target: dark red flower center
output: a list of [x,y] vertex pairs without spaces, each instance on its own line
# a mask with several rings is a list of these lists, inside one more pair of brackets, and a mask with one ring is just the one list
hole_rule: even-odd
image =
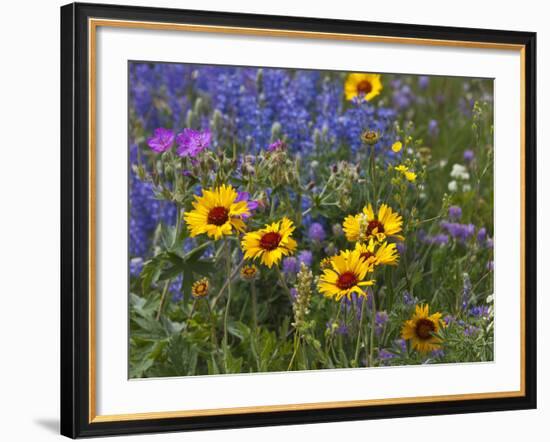
[[366,261],[367,260],[371,257],[375,256],[373,252],[368,251],[366,252],[361,253],[360,257],[364,260]]
[[260,240],[260,247],[265,250],[271,251],[277,248],[280,242],[282,237],[281,236],[278,232],[269,232],[265,234],[264,234]]
[[431,320],[423,318],[418,320],[416,324],[416,333],[417,337],[423,340],[429,340],[432,336],[431,334],[436,331],[435,325]]
[[353,272],[349,271],[341,274],[339,276],[336,284],[338,288],[345,290],[345,289],[349,289],[356,285],[358,281],[357,277],[356,276]]
[[379,221],[377,220],[373,220],[368,223],[367,230],[367,236],[369,236],[373,233],[375,229],[377,229],[376,233],[384,233],[384,228],[383,224]]
[[357,93],[361,94],[365,94],[365,95],[371,92],[372,90],[372,83],[366,80],[363,80],[357,84]]
[[221,226],[227,222],[228,220],[229,211],[226,208],[218,206],[211,209],[208,215],[208,223],[216,225]]

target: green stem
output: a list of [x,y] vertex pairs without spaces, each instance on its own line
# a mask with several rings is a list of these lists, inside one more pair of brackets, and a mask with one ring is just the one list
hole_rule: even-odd
[[292,367],[294,361],[298,351],[299,347],[300,340],[298,336],[297,331],[294,336],[294,350],[290,361],[288,366],[287,371],[290,371]]
[[364,317],[366,301],[367,300],[363,299],[360,315],[358,330],[357,343],[356,341],[355,358],[356,366],[359,366],[359,356],[360,346],[362,331],[363,317]]
[[214,309],[216,305],[223,293],[226,289],[229,284],[235,277],[240,270],[242,266],[244,263],[244,257],[234,269],[230,279],[226,279],[223,286],[221,288],[215,297],[213,298],[211,306]]
[[283,288],[287,294],[291,305],[293,304],[293,299],[289,288],[279,267],[276,267],[277,272],[279,280]]
[[376,168],[375,161],[375,150],[374,146],[371,146],[370,161],[370,166],[371,170],[370,174],[372,189],[373,187],[373,204],[377,205],[376,181],[375,172]]
[[224,365],[225,373],[228,373],[227,357],[228,347],[228,323],[229,311],[231,300],[231,256],[230,241],[226,239],[226,259],[227,295],[227,301],[224,314],[224,326],[223,345]]
[[182,335],[184,331],[188,329],[189,325],[189,323],[191,320],[195,312],[198,300],[194,298],[191,310],[188,318],[184,325],[184,327],[182,327]]
[[211,331],[210,329],[211,335],[211,339],[214,352],[215,356],[218,352],[217,335],[216,330],[216,326],[214,318],[213,312],[210,306],[210,304],[206,299],[206,302],[205,302],[207,306],[210,319]]
[[373,289],[372,292],[372,301],[371,324],[370,336],[369,355],[369,367],[373,367],[374,355],[374,339],[376,324],[376,307],[375,294]]
[[255,282],[251,280],[251,287],[252,307],[252,313],[254,330],[256,331],[258,327],[257,310],[257,296]]
[[171,281],[172,280],[168,279],[165,284],[163,290],[161,297],[159,306],[158,311],[156,316],[156,320],[159,321],[160,320],[161,312],[162,312],[166,296],[166,295]]

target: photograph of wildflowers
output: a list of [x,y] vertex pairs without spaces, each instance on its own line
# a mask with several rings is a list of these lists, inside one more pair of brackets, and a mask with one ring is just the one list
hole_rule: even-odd
[[129,105],[129,378],[137,378],[493,361],[493,79],[206,65],[133,61],[128,63]]

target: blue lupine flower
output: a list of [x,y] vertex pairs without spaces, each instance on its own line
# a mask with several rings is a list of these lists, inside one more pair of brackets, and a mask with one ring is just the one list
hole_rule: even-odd
[[463,224],[450,222],[446,221],[442,221],[440,225],[445,230],[449,233],[452,237],[460,242],[466,242],[469,238],[473,236],[475,232],[475,226],[472,224]]
[[455,221],[461,218],[462,214],[462,210],[459,206],[453,205],[454,206],[450,206],[448,210],[449,216],[450,219]]
[[323,225],[317,222],[313,222],[310,226],[308,230],[308,235],[311,241],[322,242],[326,237],[326,233],[324,228]]
[[131,259],[130,260],[130,265],[129,263],[130,271],[130,275],[133,277],[138,277],[140,274],[143,268],[144,263],[143,258],[139,257],[135,257]]
[[302,263],[308,267],[311,267],[313,259],[313,256],[311,251],[307,250],[304,250],[300,252],[299,253],[297,258],[300,266]]
[[479,229],[477,235],[477,240],[480,245],[484,245],[486,241],[487,237],[487,232],[486,228],[483,227]]
[[298,273],[300,269],[300,264],[297,258],[295,257],[286,257],[285,259],[284,257],[282,264],[282,268],[284,273],[290,275]]
[[476,317],[488,317],[489,313],[489,307],[484,305],[480,305],[482,306],[472,306],[469,311],[470,315]]

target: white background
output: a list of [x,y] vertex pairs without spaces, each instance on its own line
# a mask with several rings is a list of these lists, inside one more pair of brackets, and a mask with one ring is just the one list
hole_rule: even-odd
[[[0,122],[3,158],[0,174],[0,257],[1,293],[0,312],[1,349],[0,370],[0,403],[2,415],[0,434],[3,440],[51,440],[58,438],[59,302],[59,88],[59,1],[32,1],[4,4],[0,44],[2,55],[0,74]],[[543,201],[543,189],[550,184],[548,174],[542,174],[548,155],[542,147],[549,143],[542,123],[547,115],[545,104],[550,98],[544,80],[548,75],[548,62],[543,55],[550,45],[550,33],[544,31],[548,15],[539,1],[507,2],[484,2],[465,0],[444,5],[440,2],[394,0],[390,6],[384,3],[344,0],[336,2],[300,2],[281,0],[275,2],[206,0],[172,1],[126,1],[130,4],[308,16],[539,31],[539,97],[539,227],[548,221],[548,210]],[[544,373],[548,361],[550,326],[540,320],[548,307],[542,275],[547,235],[539,229],[539,410],[529,411],[344,423],[133,437],[124,440],[169,440],[212,441],[222,438],[229,441],[268,440],[332,440],[347,437],[374,440],[424,440],[428,437],[443,438],[447,441],[482,440],[489,439],[503,441],[522,440],[530,436],[543,441],[550,428],[548,400],[550,393]]]

